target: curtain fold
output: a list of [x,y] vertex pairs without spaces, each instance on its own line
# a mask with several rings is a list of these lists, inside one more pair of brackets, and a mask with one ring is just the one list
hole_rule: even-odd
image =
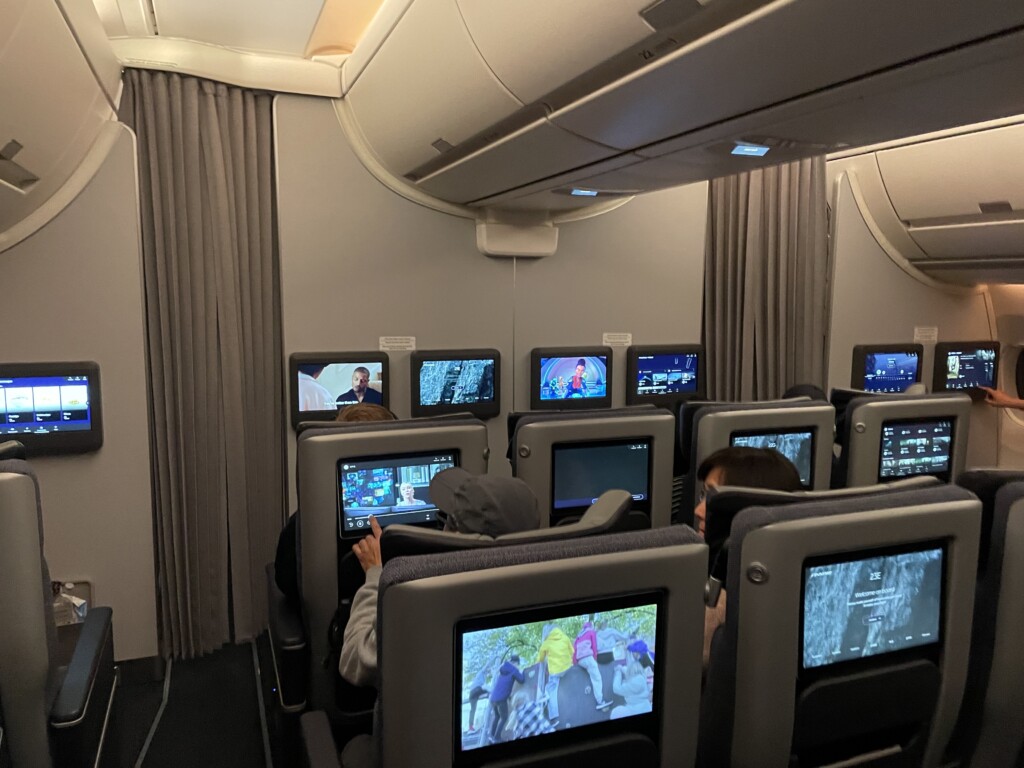
[[789,386],[803,382],[825,387],[831,265],[827,245],[827,210],[825,157],[818,157],[714,180],[710,183],[705,271],[703,333],[708,359],[708,391],[711,398],[726,400],[761,400],[779,397]]
[[152,411],[151,419],[161,652],[187,658],[215,649],[227,641],[254,637],[267,622],[263,566],[273,558],[276,538],[284,519],[284,412],[280,299],[276,245],[271,96],[196,78],[149,70],[127,70],[120,118],[137,133],[143,264]]

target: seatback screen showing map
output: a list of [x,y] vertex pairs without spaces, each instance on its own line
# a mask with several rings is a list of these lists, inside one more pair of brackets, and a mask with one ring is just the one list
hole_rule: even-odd
[[933,391],[947,391],[974,390],[980,387],[996,387],[998,364],[998,342],[963,342],[961,343],[943,343],[936,345],[935,370],[933,381]]
[[776,450],[792,462],[797,469],[803,487],[811,489],[813,481],[814,447],[814,429],[798,428],[790,430],[775,430],[735,432],[730,436],[730,445],[757,448],[767,448]]
[[953,422],[949,417],[939,419],[904,421],[886,421],[882,423],[878,478],[882,480],[918,475],[934,475],[944,480],[949,481],[952,460]]
[[459,451],[439,451],[439,452],[342,459],[337,463],[339,503],[339,536],[343,538],[360,537],[370,532],[369,516],[373,515],[382,527],[395,523],[432,525],[436,523],[438,507],[430,500],[429,487],[431,479],[440,471],[459,465]]
[[496,416],[500,410],[500,354],[497,349],[484,350],[473,350],[413,353],[411,360],[411,381],[413,416],[423,416],[462,411],[484,418]]
[[941,636],[944,569],[944,549],[939,543],[926,548],[847,559],[817,559],[805,561],[803,571],[801,667],[807,669],[938,643]]

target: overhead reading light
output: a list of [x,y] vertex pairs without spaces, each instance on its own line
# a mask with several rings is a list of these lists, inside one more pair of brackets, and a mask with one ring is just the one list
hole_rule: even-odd
[[734,147],[731,151],[731,155],[754,157],[762,157],[766,155],[771,147],[761,145],[743,142],[736,142]]
[[600,193],[596,190],[585,189],[577,188],[572,188],[570,194],[573,196],[596,197]]

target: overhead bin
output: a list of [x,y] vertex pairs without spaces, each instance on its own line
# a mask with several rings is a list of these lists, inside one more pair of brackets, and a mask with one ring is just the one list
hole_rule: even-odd
[[102,128],[113,116],[111,105],[57,5],[51,0],[18,0],[5,9],[5,22],[0,33],[0,138],[0,233],[5,232],[43,205],[70,178],[98,137]]
[[[393,175],[449,202],[491,206],[515,200],[515,208],[551,202],[548,192],[575,180],[594,182],[610,193],[655,189],[833,150],[1020,112],[1020,82],[1024,81],[1024,4],[993,0],[965,3],[960,0],[777,0],[773,2],[666,0],[653,4],[600,0],[546,4],[538,0],[496,4],[480,0],[396,0],[400,14],[383,5],[381,26],[392,30],[369,35],[372,52],[356,51],[344,67],[350,113],[369,149]],[[732,155],[738,143],[760,143],[770,150],[763,159]],[[628,159],[605,176],[605,164],[622,156]],[[956,81],[952,91],[943,90],[946,78]]]

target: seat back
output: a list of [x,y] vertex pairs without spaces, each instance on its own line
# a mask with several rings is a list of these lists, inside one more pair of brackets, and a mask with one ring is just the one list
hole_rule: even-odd
[[839,436],[841,452],[837,468],[838,484],[845,486],[864,486],[914,474],[934,474],[947,481],[954,481],[965,466],[971,404],[968,394],[942,393],[929,395],[877,395],[851,400],[848,406],[843,431]]
[[387,422],[358,422],[315,426],[305,429],[297,439],[298,496],[300,511],[297,534],[298,564],[303,621],[309,645],[312,670],[309,697],[311,707],[325,709],[333,721],[338,713],[335,701],[336,675],[322,672],[323,666],[332,667],[329,629],[340,603],[351,598],[361,581],[361,570],[350,554],[353,539],[340,539],[339,462],[348,459],[390,457],[439,451],[459,454],[458,464],[472,474],[483,474],[487,469],[487,426],[474,417],[454,417]]
[[[553,738],[527,739],[504,745],[509,766],[550,766],[569,755],[596,765],[628,764],[641,768],[694,765],[696,715],[699,704],[704,575],[707,550],[694,532],[681,526],[589,538],[392,559],[381,576],[378,609],[378,647],[381,688],[375,732],[385,768],[413,765],[451,768],[460,750],[464,759],[481,745],[476,735],[463,735],[464,692],[471,676],[471,641],[457,642],[459,634],[485,625],[499,632],[507,625],[522,626],[527,638],[498,652],[513,651],[522,656],[523,690],[532,701],[543,703],[545,692],[558,698],[562,724],[597,724],[602,727],[560,730]],[[581,665],[570,665],[554,688],[545,682],[550,670],[544,663],[533,666],[543,639],[536,621],[549,620],[573,636],[572,621],[586,615],[616,616],[611,602],[624,596],[660,603],[653,646],[655,729],[644,729],[651,718],[627,716],[649,709],[649,705],[630,709],[619,691],[614,662],[599,665],[605,696],[616,705],[610,710],[598,710],[588,674]],[[507,636],[480,640],[513,643]],[[484,765],[497,756],[480,754]],[[456,670],[456,658],[466,661]]]
[[519,416],[514,428],[510,452],[513,474],[528,484],[538,498],[543,526],[561,524],[570,516],[576,519],[591,501],[607,490],[619,487],[634,494],[635,510],[646,509],[652,527],[667,526],[670,520],[675,421],[671,412],[650,406],[636,406],[622,409],[574,412],[531,413]]
[[48,571],[42,553],[42,524],[37,481],[28,464],[20,460],[0,460],[0,561],[3,565],[3,576],[0,580],[0,673],[0,708],[3,712],[4,734],[14,765],[43,768],[51,764],[47,725],[49,712],[55,693],[50,655],[56,652],[56,630],[52,613],[52,596]]
[[1024,482],[1024,471],[986,469],[964,472],[958,480],[959,484],[978,495],[983,507],[982,533],[972,635],[972,649],[964,700],[959,719],[947,752],[949,760],[990,768],[1015,768],[1018,754],[1024,749],[1024,699],[1019,695],[1024,686],[1024,666],[1020,659],[1020,649],[1024,643]]
[[[981,503],[964,489],[943,485],[850,498],[744,509],[732,522],[725,623],[714,635],[701,718],[701,754],[704,766],[768,766],[844,764],[900,766],[937,765],[956,719],[966,679]],[[897,652],[882,653],[892,644]]]
[[619,531],[626,520],[632,501],[630,494],[619,489],[606,492],[592,505],[577,523],[528,531],[521,531],[494,537],[483,534],[466,534],[397,525],[387,528],[380,539],[382,560],[385,564],[394,557],[418,555],[511,545],[580,538]]
[[[699,490],[696,475],[701,463],[714,452],[735,443],[757,447],[767,445],[767,439],[758,435],[789,433],[793,435],[792,446],[779,444],[779,451],[791,459],[801,472],[802,479],[809,479],[814,489],[828,489],[831,469],[831,453],[834,410],[830,404],[802,399],[778,402],[707,405],[699,409],[693,417],[689,463],[680,513],[682,522],[691,522],[687,518],[687,509],[692,510],[699,500]],[[809,440],[798,437],[809,434]]]

